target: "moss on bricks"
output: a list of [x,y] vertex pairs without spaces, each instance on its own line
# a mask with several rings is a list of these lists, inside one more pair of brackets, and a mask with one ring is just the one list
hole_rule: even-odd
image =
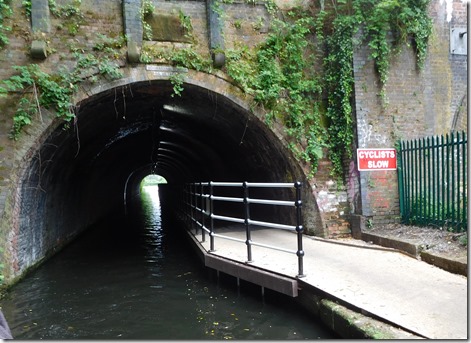
[[362,314],[349,309],[330,300],[324,299],[321,302],[320,314],[322,321],[343,338],[374,339],[418,339],[419,337]]

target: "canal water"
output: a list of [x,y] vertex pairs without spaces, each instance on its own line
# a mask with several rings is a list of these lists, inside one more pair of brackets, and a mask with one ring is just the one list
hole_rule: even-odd
[[235,279],[220,277],[202,266],[188,242],[180,238],[174,222],[161,213],[157,190],[157,186],[143,187],[142,200],[134,205],[126,218],[116,215],[89,230],[57,255],[35,270],[13,287],[0,302],[1,307],[15,339],[62,339],[145,339],[149,340],[168,339],[188,340],[205,339],[257,339],[266,340],[289,339],[325,339],[338,338],[319,323],[315,317],[311,317],[289,298],[267,290],[263,297],[258,286],[242,283],[237,287]]

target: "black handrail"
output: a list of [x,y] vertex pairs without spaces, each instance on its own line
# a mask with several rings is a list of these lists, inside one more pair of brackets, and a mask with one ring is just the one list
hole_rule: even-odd
[[[261,183],[239,182],[211,182],[190,183],[185,185],[183,198],[184,204],[184,212],[185,216],[189,221],[187,227],[191,230],[195,229],[195,235],[202,229],[202,241],[205,242],[205,233],[208,233],[210,238],[210,252],[215,252],[214,238],[218,237],[247,244],[247,263],[253,262],[252,255],[252,246],[257,246],[295,254],[298,256],[298,278],[305,277],[303,270],[303,261],[304,253],[302,239],[303,234],[302,215],[301,182],[287,183]],[[251,234],[251,226],[253,225],[295,231],[297,234],[297,249],[296,251],[252,241]],[[295,211],[296,225],[289,225],[272,222],[257,221],[250,218],[250,204],[294,207]],[[249,188],[295,188],[295,201],[261,199],[249,198]],[[246,233],[245,240],[240,239],[216,233],[214,227],[214,219],[223,221],[244,224]],[[243,212],[240,217],[230,217],[214,213],[214,201],[225,202],[243,203]],[[243,198],[214,195],[214,187],[227,187],[242,188],[243,192]],[[209,218],[209,229],[206,225],[206,218]]]

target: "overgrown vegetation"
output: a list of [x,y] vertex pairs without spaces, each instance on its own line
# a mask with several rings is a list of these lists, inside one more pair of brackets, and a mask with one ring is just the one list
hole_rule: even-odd
[[[252,49],[240,43],[235,49],[225,51],[226,59],[225,71],[244,91],[253,96],[256,104],[265,110],[267,123],[281,122],[291,139],[290,146],[298,158],[310,163],[314,174],[325,147],[329,153],[329,158],[333,161],[335,175],[342,176],[342,162],[344,158],[351,158],[354,122],[352,100],[354,84],[352,64],[354,47],[367,45],[375,62],[379,80],[382,86],[388,81],[389,62],[392,55],[406,44],[416,50],[418,68],[422,68],[425,58],[428,39],[431,33],[431,21],[427,14],[428,0],[334,0],[328,4],[321,0],[321,9],[316,11],[294,10],[284,13],[278,10],[272,1],[268,0],[265,5],[271,16],[271,29],[264,42]],[[67,120],[73,117],[71,98],[77,84],[84,77],[94,78],[99,74],[114,78],[120,75],[111,58],[96,58],[94,54],[81,52],[76,55],[77,63],[75,70],[68,72],[62,71],[56,75],[46,75],[35,65],[15,68],[20,74],[4,81],[3,91],[23,92],[28,89],[34,90],[21,98],[16,116],[12,137],[16,138],[24,126],[29,124],[41,106],[55,108],[59,116]],[[158,59],[165,60],[174,65],[206,72],[212,72],[210,57],[201,56],[191,48],[170,51],[149,47],[142,50],[141,62],[148,63]],[[59,8],[50,0],[51,12],[66,19],[75,18],[75,23],[80,22],[81,14],[77,6],[81,0],[76,0],[72,6]],[[151,30],[145,26],[145,18],[155,10],[150,0],[143,0],[141,10],[145,38],[150,39]],[[177,74],[171,79],[175,95],[180,95],[183,90],[183,75]],[[191,18],[180,12],[180,20],[186,31],[192,33]],[[222,0],[214,4],[221,16],[225,14],[220,4],[231,2]]]
[[[352,96],[354,87],[353,68],[353,52],[356,47],[367,45],[375,62],[381,87],[387,82],[390,57],[405,45],[413,47],[416,51],[418,68],[422,68],[425,58],[428,39],[431,33],[432,24],[427,12],[428,0],[338,0],[329,6],[322,4],[322,9],[316,13],[304,11],[291,11],[281,20],[273,19],[270,33],[265,41],[254,50],[242,46],[227,52],[227,73],[248,93],[253,94],[257,103],[267,110],[267,121],[281,120],[292,138],[291,145],[297,156],[310,163],[314,173],[324,147],[328,148],[329,156],[334,166],[333,175],[342,176],[342,159],[352,157],[354,119],[353,115]],[[316,58],[322,61],[322,67],[315,71]],[[316,51],[323,51],[322,55],[316,56]],[[385,95],[382,88],[379,94]]]
[[2,48],[9,43],[8,34],[11,31],[11,27],[5,24],[5,19],[9,17],[12,13],[11,7],[10,6],[11,0],[0,0],[0,48]]
[[[313,11],[293,10],[282,15],[272,0],[264,2],[271,17],[271,29],[264,42],[253,48],[240,44],[233,49],[224,51],[226,58],[225,72],[247,93],[253,96],[256,104],[266,112],[266,119],[269,124],[277,122],[282,124],[291,138],[290,146],[297,157],[309,163],[314,174],[325,147],[334,166],[334,175],[342,175],[342,159],[351,157],[354,121],[352,103],[354,84],[352,64],[354,47],[367,45],[375,62],[381,87],[387,83],[390,57],[404,45],[412,47],[416,51],[418,69],[422,68],[425,60],[428,40],[431,33],[432,23],[427,14],[428,0],[333,0],[328,4],[320,0],[320,10]],[[69,123],[75,117],[73,98],[79,83],[85,79],[93,82],[97,81],[99,76],[114,79],[122,76],[116,61],[122,56],[121,48],[125,45],[125,37],[111,38],[100,35],[97,43],[92,50],[71,47],[71,53],[75,58],[75,65],[71,68],[62,68],[53,73],[47,73],[37,64],[13,67],[18,73],[0,84],[0,94],[15,93],[20,95],[10,138],[17,139],[26,125],[30,125],[36,117],[41,119],[41,108],[52,108],[58,116]],[[167,51],[150,47],[142,50],[141,62],[148,63],[160,58],[173,65],[212,73],[211,57],[201,55],[191,48]],[[52,0],[48,0],[52,15],[63,20],[59,29],[65,28],[70,35],[76,35],[85,18],[80,10],[80,0],[75,0],[71,5],[59,6]],[[0,48],[9,43],[8,34],[11,29],[4,21],[12,14],[9,0],[0,0]],[[141,14],[144,27],[144,39],[152,40],[152,32],[144,19],[154,12],[151,0],[143,0]],[[174,95],[180,95],[183,90],[184,75],[176,73],[171,79],[174,89]],[[180,20],[187,33],[192,34],[191,18],[180,12]],[[222,3],[230,3],[230,0],[215,1],[214,8],[223,16]],[[23,0],[27,16],[31,16],[31,0]],[[253,25],[254,29],[261,27],[264,21],[260,18]],[[240,28],[242,23],[236,20],[234,26]],[[467,235],[463,239],[463,244],[467,244]],[[255,4],[254,0],[246,1]]]
[[155,8],[151,0],[143,0],[141,4],[141,19],[143,27],[143,38],[146,40],[152,40],[152,29],[148,22],[145,20],[154,14]]
[[57,5],[54,0],[49,0],[49,8],[52,14],[56,17],[61,19],[62,23],[58,29],[66,29],[70,35],[76,35],[78,32],[80,27],[84,22],[84,16],[80,9],[81,0],[75,0],[70,4],[62,6]]
[[[51,14],[58,18],[59,18],[63,21],[58,29],[66,29],[70,35],[76,35],[80,27],[84,22],[84,18],[83,14],[80,9],[81,0],[75,0],[70,4],[65,5],[61,6],[57,4],[55,0],[48,0],[48,4]],[[23,0],[22,5],[28,18],[32,17],[31,16],[31,0]]]
[[[328,95],[327,117],[329,118],[328,129],[328,142],[330,157],[334,165],[334,173],[341,176],[342,170],[342,161],[344,157],[351,158],[353,139],[352,95],[354,82],[352,65],[353,51],[355,47],[366,43],[370,49],[370,57],[374,59],[382,88],[388,79],[389,62],[393,53],[398,53],[403,45],[412,46],[416,52],[418,68],[422,68],[425,60],[428,41],[432,28],[432,22],[427,13],[428,0],[340,0],[332,2],[332,7],[321,10],[317,17],[317,34],[327,53],[324,60],[325,84],[324,89]],[[379,93],[384,98],[384,88]]]
[[[36,117],[42,119],[41,108],[53,109],[58,117],[69,123],[75,116],[72,98],[77,89],[78,83],[86,79],[91,82],[97,82],[99,75],[113,80],[122,76],[116,60],[121,56],[120,50],[125,46],[125,37],[110,38],[99,33],[95,40],[95,44],[90,51],[82,47],[70,46],[70,52],[77,62],[73,68],[61,67],[54,73],[48,73],[42,70],[38,64],[31,64],[23,66],[13,66],[17,74],[3,81],[0,85],[0,95],[5,95],[9,93],[16,93],[20,95],[17,108],[13,120],[13,124],[10,134],[11,139],[17,139],[25,126],[30,125]],[[54,16],[62,19],[62,26],[57,29],[66,27],[69,34],[76,35],[85,18],[80,9],[81,0],[75,0],[70,4],[61,7],[53,0],[49,0],[49,9]],[[22,4],[28,16],[31,16],[31,0],[24,0]]]
[[69,123],[75,116],[72,98],[77,89],[77,84],[85,79],[95,83],[100,76],[112,79],[120,78],[122,75],[118,65],[113,61],[117,58],[116,51],[124,46],[125,39],[121,37],[113,39],[100,34],[92,51],[87,53],[82,49],[72,52],[76,59],[76,66],[71,70],[65,67],[59,68],[56,73],[47,73],[41,70],[40,66],[36,64],[31,64],[24,66],[14,66],[17,74],[3,81],[0,87],[0,95],[5,95],[11,92],[21,94],[13,120],[13,125],[9,136],[13,139],[17,139],[25,126],[30,125],[36,117],[41,119],[41,108],[53,109],[58,117]]
[[227,60],[226,71],[246,92],[253,95],[256,102],[267,111],[266,122],[281,121],[285,126],[288,134],[293,138],[290,146],[298,157],[312,164],[315,170],[317,160],[322,157],[322,148],[325,144],[323,140],[325,130],[321,123],[322,84],[312,67],[315,63],[315,55],[305,53],[314,50],[309,38],[314,22],[310,16],[298,11],[288,13],[289,18],[283,20],[273,19],[271,32],[263,43],[254,51],[243,47],[227,52]]

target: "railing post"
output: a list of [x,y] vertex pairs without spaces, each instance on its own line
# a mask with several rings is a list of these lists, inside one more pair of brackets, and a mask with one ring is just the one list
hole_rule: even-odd
[[187,231],[189,228],[189,206],[189,197],[188,188],[188,184],[185,184],[184,189],[184,213],[186,225]]
[[188,220],[189,224],[188,227],[191,232],[193,228],[192,216],[193,212],[193,202],[192,189],[192,185],[190,182],[188,185],[188,197],[189,201],[188,206]]
[[[194,183],[191,183],[190,186],[191,205],[191,213],[190,217],[191,223],[191,230],[195,229],[194,228],[194,216],[195,206],[194,189]],[[195,231],[195,236],[197,233],[197,231]]]
[[463,188],[462,192],[463,196],[462,213],[462,224],[460,232],[467,231],[468,214],[467,207],[468,201],[467,182],[468,178],[467,169],[467,162],[468,164],[467,157],[467,136],[463,130],[462,135],[462,159],[463,157],[462,164],[462,188]]
[[205,242],[205,232],[206,234],[204,227],[205,229],[205,204],[204,191],[204,187],[203,183],[200,183],[201,187],[200,197],[201,201],[201,207],[200,205],[201,215],[201,222],[202,238],[202,242]]
[[302,238],[303,231],[302,218],[302,209],[301,190],[302,185],[299,181],[294,184],[296,191],[296,229],[298,241],[298,249],[296,254],[298,257],[298,273],[297,277],[300,278],[305,277],[303,269],[303,258],[304,254]]
[[405,196],[404,187],[403,163],[402,150],[402,146],[401,142],[399,142],[397,152],[397,168],[398,178],[399,198],[400,212],[402,220],[403,220],[404,208],[404,200]]
[[214,244],[214,224],[213,213],[214,209],[213,192],[213,185],[211,180],[209,183],[209,196],[210,202],[209,200],[210,209],[209,207],[210,225],[210,252],[214,252],[215,251]]
[[456,190],[457,188],[456,197],[456,205],[457,203],[456,209],[457,213],[456,214],[456,220],[457,228],[456,226],[457,231],[455,232],[460,232],[461,230],[461,208],[460,210],[461,202],[461,195],[460,190],[462,186],[461,181],[460,173],[461,169],[461,155],[460,157],[461,141],[460,132],[457,132],[456,142],[457,141],[456,147],[457,161],[456,172],[457,172],[456,179]]
[[454,132],[451,132],[451,142],[450,140],[451,148],[451,162],[449,158],[449,163],[451,163],[451,201],[450,200],[451,208],[451,223],[452,231],[456,232],[455,211],[456,205],[459,203],[456,201],[455,192],[456,179],[455,170],[455,149],[456,151],[455,144],[455,137]]
[[195,235],[199,234],[198,233],[198,225],[196,222],[196,214],[198,206],[198,197],[196,194],[197,189],[196,186],[196,182],[195,182],[191,185],[193,185],[193,213],[191,217],[191,221],[195,227]]
[[243,185],[244,194],[244,198],[243,200],[244,206],[245,220],[244,220],[246,231],[246,239],[248,262],[253,262],[252,257],[252,244],[250,226],[249,221],[250,217],[249,204],[248,200],[249,196],[249,192],[247,182],[244,182]]

